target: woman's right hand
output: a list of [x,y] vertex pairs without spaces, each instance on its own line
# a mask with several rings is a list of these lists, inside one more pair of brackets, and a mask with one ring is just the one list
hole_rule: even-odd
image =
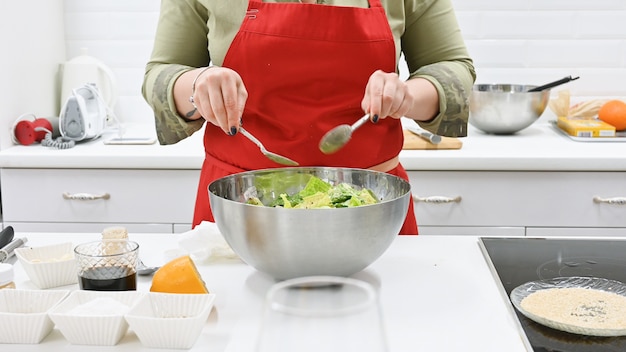
[[236,133],[239,127],[248,94],[244,84],[239,74],[235,71],[231,69],[217,66],[213,66],[208,69],[203,68],[191,71],[191,75],[196,78],[193,96],[193,102],[199,114],[207,121],[219,127],[226,133],[232,135]]

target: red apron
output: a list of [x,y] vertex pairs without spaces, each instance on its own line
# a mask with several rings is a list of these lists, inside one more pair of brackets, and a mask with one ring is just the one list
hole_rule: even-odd
[[[394,40],[384,11],[379,0],[369,0],[370,8],[361,8],[293,3],[264,3],[260,0],[250,0],[246,16],[224,59],[223,66],[233,69],[241,76],[249,94],[242,120],[245,128],[262,141],[268,150],[284,155],[298,162],[302,166],[326,166],[349,167],[366,169],[389,160],[398,155],[402,147],[403,137],[400,121],[396,119],[381,119],[377,124],[369,123],[363,125],[344,148],[331,155],[324,154],[317,149],[321,137],[330,129],[340,124],[351,124],[364,114],[360,105],[370,75],[377,69],[395,73],[396,65]],[[194,226],[205,220],[214,221],[210,208],[207,186],[213,181],[230,174],[250,170],[281,167],[262,155],[257,146],[241,135],[229,136],[212,124],[207,124],[204,139],[206,157],[202,169],[195,207]],[[418,234],[412,201],[401,234]],[[408,179],[406,171],[399,165],[389,173]]]

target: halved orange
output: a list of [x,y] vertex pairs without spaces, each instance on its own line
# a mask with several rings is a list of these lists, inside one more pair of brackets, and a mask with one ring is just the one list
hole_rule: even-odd
[[165,264],[155,272],[152,281],[151,292],[176,293],[209,293],[203,280],[193,261],[189,255],[185,255],[172,260]]

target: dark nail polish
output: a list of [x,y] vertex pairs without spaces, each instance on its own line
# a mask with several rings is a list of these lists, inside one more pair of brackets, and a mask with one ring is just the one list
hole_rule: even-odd
[[373,117],[372,121],[373,123],[377,123],[379,119],[379,117],[376,113]]
[[243,124],[243,120],[241,117],[239,121],[240,126],[244,125]]
[[233,135],[237,134],[237,128],[235,127],[231,127],[230,130],[230,135],[231,135],[235,136]]

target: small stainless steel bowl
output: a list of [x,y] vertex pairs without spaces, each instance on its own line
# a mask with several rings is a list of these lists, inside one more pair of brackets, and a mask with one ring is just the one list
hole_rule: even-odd
[[529,85],[509,84],[475,84],[470,96],[470,110],[469,123],[481,131],[492,134],[513,134],[526,128],[533,124],[543,113],[548,104],[551,90],[547,89],[539,92],[528,92],[528,90],[537,87]]
[[[408,182],[398,177],[385,173],[359,169],[320,167],[296,167],[244,172],[224,177],[213,182],[208,187],[211,205],[217,226],[229,245],[246,263],[278,280],[317,275],[349,276],[364,269],[384,253],[398,235],[406,216],[410,199],[410,186]],[[344,182],[372,190],[380,202],[375,204],[349,208],[321,209],[291,209],[246,204],[244,194],[256,189],[258,196],[265,204],[282,193],[293,194],[302,189],[312,174],[332,183]]]

